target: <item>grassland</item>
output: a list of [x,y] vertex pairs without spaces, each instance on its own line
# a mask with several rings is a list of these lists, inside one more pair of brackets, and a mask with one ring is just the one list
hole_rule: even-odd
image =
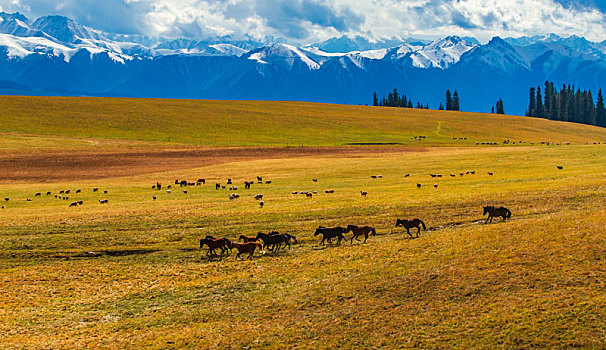
[[[226,148],[194,150],[195,139],[173,148],[167,157],[154,158],[153,153],[168,152],[164,144],[104,131],[100,121],[95,146],[81,146],[78,141],[90,138],[76,129],[53,136],[49,126],[38,131],[42,136],[20,134],[1,124],[18,142],[19,147],[8,145],[0,158],[6,162],[0,174],[0,198],[11,197],[0,212],[0,334],[3,349],[152,348],[568,348],[606,348],[606,205],[606,145],[584,145],[585,138],[602,139],[605,131],[595,128],[561,131],[550,122],[538,121],[536,132],[521,139],[535,139],[563,131],[574,145],[502,147],[336,147],[274,149]],[[208,234],[233,238],[273,229],[296,235],[302,243],[277,254],[256,255],[252,261],[206,259],[197,248],[198,238]],[[372,118],[398,118],[433,127],[438,120],[452,124],[450,135],[488,141],[506,137],[491,124],[477,123],[474,128],[461,126],[447,113],[434,112],[433,117],[389,109]],[[349,223],[375,226],[378,233],[365,244],[319,247],[312,231],[320,224],[329,226]],[[69,158],[60,158],[68,151],[76,159],[105,155],[124,156],[122,166],[92,177],[100,168],[90,159],[70,168]],[[487,204],[505,205],[514,212],[511,222],[484,225],[480,207]],[[401,230],[393,227],[396,218],[423,218],[429,229],[418,239],[411,239]],[[207,185],[168,193],[150,189],[157,180],[167,185],[177,179],[206,178]],[[359,113],[376,109],[302,104],[293,114],[305,109],[335,109],[329,115]],[[227,190],[215,190],[213,184],[232,177],[242,198],[229,202]],[[83,189],[65,202],[44,194],[67,189]],[[253,185],[252,190],[243,190],[243,182],[259,175],[273,183]],[[291,191],[314,190],[320,192],[310,200]],[[381,131],[370,130],[362,137],[367,141],[381,137]],[[265,204],[261,209],[252,195],[263,192]],[[68,208],[70,200],[84,200],[82,207]],[[46,156],[52,160],[37,167],[22,165],[42,161]],[[74,140],[62,150],[56,139]],[[142,164],[127,160],[145,153]],[[109,205],[99,205],[97,199],[109,198]],[[365,199],[359,195],[360,189],[370,192]],[[216,103],[183,101],[187,105]],[[107,100],[110,107],[125,101]],[[431,173],[445,174],[443,178],[430,178]],[[56,125],[69,125],[61,116]],[[323,194],[324,189],[335,189],[335,194]],[[352,119],[352,125],[368,122]],[[458,174],[473,169],[477,174]],[[186,158],[181,152],[195,152]]]

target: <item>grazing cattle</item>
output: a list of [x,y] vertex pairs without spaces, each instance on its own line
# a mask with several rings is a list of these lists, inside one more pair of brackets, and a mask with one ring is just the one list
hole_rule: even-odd
[[426,226],[425,226],[424,222],[417,218],[416,218],[412,220],[401,219],[397,219],[395,227],[397,227],[401,226],[405,228],[410,237],[413,237],[409,230],[411,229],[409,228],[417,228],[418,230],[416,235],[417,239],[420,235],[420,225],[422,225],[423,229],[426,230]]
[[320,227],[315,230],[314,237],[322,233],[323,237],[319,245],[325,245],[325,241],[328,240],[329,244],[331,243],[331,239],[337,237],[338,239],[337,245],[340,245],[341,240],[345,239],[344,235],[342,234],[347,232],[345,228],[341,227],[330,228]]
[[419,183],[417,183],[416,186],[419,190],[421,188],[421,184]]
[[255,201],[256,200],[260,200],[263,199],[263,194],[258,194],[254,196]]
[[465,174],[470,174],[470,171],[466,171]]
[[264,201],[260,201],[259,204],[262,209],[264,205]]
[[81,200],[76,202],[80,205],[83,205],[83,201]]
[[78,206],[78,202],[73,202],[68,206],[71,207],[77,207]]
[[361,241],[358,237],[363,235],[365,238],[363,242],[364,244],[369,236],[370,235],[376,235],[376,231],[373,227],[365,226],[361,227],[354,225],[348,225],[345,233],[352,231],[353,235],[349,243],[353,244],[354,237],[357,241]]
[[26,200],[27,202],[31,202],[33,200],[31,198],[27,198]]
[[475,171],[470,171],[471,174],[475,174]]
[[98,192],[99,189],[95,187],[94,189],[93,187],[93,192]]
[[180,182],[177,178],[174,183],[176,185],[180,184]]
[[81,190],[79,189],[77,189],[75,193],[81,193]]
[[233,199],[239,198],[239,195],[235,193],[230,194],[228,197],[230,200],[235,200]]
[[383,175],[377,175],[378,178],[383,178]]
[[46,193],[47,196],[50,196],[51,194],[50,190],[49,192]]
[[251,187],[252,182],[246,181],[245,182],[245,189],[250,189]]
[[230,177],[228,180],[227,178],[227,182],[228,186],[230,184],[232,184],[232,180]]
[[6,198],[5,196],[4,201],[8,202],[10,200],[7,196]]
[[171,194],[172,192],[172,190],[166,190],[167,195],[168,194]]
[[224,185],[221,186],[222,189],[226,189],[226,186]]
[[66,189],[65,194],[70,194],[71,190],[67,190]]
[[161,190],[162,188],[162,187],[161,183],[157,182],[156,184],[156,188],[157,190]]
[[305,192],[306,198],[312,198],[313,197],[313,193],[307,192],[306,194]]
[[460,176],[464,176],[464,173],[462,172],[461,171]]
[[179,183],[180,187],[184,187],[188,186],[188,182],[185,180],[181,180]]
[[41,196],[41,193],[39,192],[37,193],[35,193],[35,197],[40,196]]
[[53,196],[56,198],[58,198],[58,195],[56,194]]
[[196,183],[192,182],[188,182],[187,185],[190,186],[196,186]]
[[435,188],[438,188],[438,184],[433,184],[434,189]]
[[58,193],[60,194],[64,194],[65,192],[66,191],[62,190]]
[[235,248],[239,251],[235,258],[237,260],[240,256],[241,254],[245,253],[249,253],[248,257],[245,259],[251,259],[255,251],[258,247],[261,254],[265,254],[265,251],[263,249],[263,244],[257,242],[253,242],[243,243],[232,242],[230,246],[230,247]]
[[98,201],[100,202],[98,203],[103,204],[108,204],[108,200],[107,199],[103,199]]
[[366,197],[368,193],[367,191],[360,191],[361,196]]
[[201,178],[197,180],[197,183],[205,184],[205,179]]
[[154,199],[152,200],[156,200],[157,199],[156,196],[151,197]]
[[257,178],[258,183],[263,183],[263,181],[262,177],[257,176],[256,178]]
[[452,177],[456,177],[456,174],[452,173],[449,175]]
[[183,190],[184,195],[185,194],[188,194],[188,191],[187,190]]
[[298,191],[293,191],[292,194],[296,194],[294,195],[298,194]]
[[436,178],[437,176],[437,174],[430,174],[432,178]]
[[483,215],[489,214],[487,219],[485,223],[492,222],[493,217],[499,217],[499,216],[503,218],[503,221],[511,217],[511,211],[505,207],[501,207],[497,208],[493,206],[483,206],[484,210]]
[[172,185],[168,185],[167,188],[170,189],[172,188]]
[[153,184],[152,189],[156,189],[156,185],[154,185]]
[[557,166],[557,169],[562,170],[563,170],[563,166]]
[[312,191],[313,194],[317,194],[317,191]]
[[218,190],[221,188],[221,185],[218,183],[215,184],[215,189]]
[[[107,194],[108,192],[108,190],[104,190],[104,194]],[[67,192],[66,191],[66,193],[67,193]]]
[[68,196],[64,196],[63,199],[64,200],[69,200],[69,197]]
[[404,177],[408,177],[411,175],[408,173],[404,175]]
[[371,178],[375,179],[378,177],[375,175],[371,175]]
[[490,176],[493,176],[493,173],[492,172],[488,172],[489,177]]
[[325,193],[330,194],[334,193],[335,191],[331,189],[329,190],[325,190]]
[[313,182],[317,182],[319,180],[317,179],[313,179]]
[[270,184],[273,182],[271,180],[267,180],[266,182],[265,180],[265,184]]

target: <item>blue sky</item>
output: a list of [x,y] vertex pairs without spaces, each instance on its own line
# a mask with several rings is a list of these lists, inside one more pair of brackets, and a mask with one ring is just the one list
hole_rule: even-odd
[[228,35],[238,39],[248,36],[260,39],[266,37],[279,37],[295,43],[310,43],[341,35],[359,35],[371,39],[399,37],[434,38],[448,35],[473,36],[484,42],[495,36],[528,36],[555,33],[562,36],[577,35],[596,41],[606,40],[606,0],[353,0],[109,0],[0,0],[0,9],[9,12],[19,11],[30,17],[54,14],[69,16],[86,25],[110,32],[202,39]]

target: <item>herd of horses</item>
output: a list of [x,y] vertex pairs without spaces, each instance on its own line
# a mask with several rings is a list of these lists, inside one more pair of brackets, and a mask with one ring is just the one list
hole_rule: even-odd
[[[240,258],[243,254],[248,253],[247,259],[251,259],[257,249],[261,254],[266,254],[266,250],[276,253],[282,249],[290,249],[291,243],[296,244],[299,242],[295,236],[287,233],[280,233],[276,231],[272,231],[267,233],[259,232],[255,237],[247,236],[243,234],[239,236],[239,240],[243,243],[233,241],[227,238],[217,238],[213,236],[207,236],[201,239],[199,247],[201,249],[206,245],[208,249],[205,255],[210,258],[228,256],[232,249],[237,249],[236,260]],[[354,239],[365,244],[369,236],[376,236],[376,229],[369,226],[363,226],[349,225],[345,228],[340,226],[331,228],[320,226],[315,230],[314,236],[323,235],[319,245],[325,246],[326,243],[330,244],[336,239],[336,246],[340,245],[342,240],[346,240],[345,234],[351,232],[350,244],[353,244]],[[401,219],[396,220],[395,227],[402,227],[406,229],[408,235],[412,238],[420,238],[421,228],[427,230],[425,223],[421,220],[416,218],[411,220]],[[492,222],[493,218],[501,216],[504,222],[511,217],[511,211],[505,207],[483,206],[484,211],[483,215],[489,214],[485,223]],[[410,229],[417,229],[416,235],[411,234]],[[216,251],[220,250],[220,256]]]

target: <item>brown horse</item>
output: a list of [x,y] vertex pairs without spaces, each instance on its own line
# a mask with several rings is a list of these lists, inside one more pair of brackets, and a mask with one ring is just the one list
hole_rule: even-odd
[[416,235],[417,239],[420,235],[420,225],[422,225],[423,229],[426,230],[426,226],[425,226],[424,222],[417,218],[416,218],[412,220],[401,219],[397,219],[395,227],[403,226],[407,231],[410,237],[413,237],[409,230],[411,229],[409,228],[417,228],[418,230]]
[[241,254],[245,253],[249,253],[247,259],[252,259],[252,257],[256,248],[258,247],[262,255],[266,253],[263,249],[263,244],[256,242],[252,242],[242,243],[232,242],[231,245],[232,248],[236,248],[238,249],[238,253],[236,256],[236,261],[240,256]]
[[487,219],[485,223],[492,222],[493,217],[499,217],[499,216],[503,218],[503,221],[511,217],[511,211],[505,207],[501,207],[497,208],[493,206],[485,206],[484,209],[483,215],[489,214]]
[[221,256],[223,256],[228,249],[230,245],[231,242],[228,240],[223,238],[221,239],[204,238],[200,240],[200,248],[201,250],[204,245],[207,245],[209,249],[206,255],[210,255],[215,256],[217,255],[215,249],[221,249]]
[[361,241],[358,237],[363,235],[365,238],[363,243],[365,243],[366,242],[369,235],[376,235],[376,231],[373,227],[365,226],[360,227],[355,225],[348,225],[345,233],[352,231],[353,235],[351,239],[351,244],[353,244],[354,237],[357,241]]
[[254,242],[258,239],[255,237],[250,237],[243,234],[239,236],[239,239],[243,241],[245,243]]
[[344,240],[345,238],[342,234],[347,232],[345,228],[342,227],[328,228],[320,226],[315,230],[314,237],[320,234],[324,235],[319,245],[324,245],[326,240],[331,245],[331,239],[336,237],[338,240],[336,245],[340,245],[341,240]]

